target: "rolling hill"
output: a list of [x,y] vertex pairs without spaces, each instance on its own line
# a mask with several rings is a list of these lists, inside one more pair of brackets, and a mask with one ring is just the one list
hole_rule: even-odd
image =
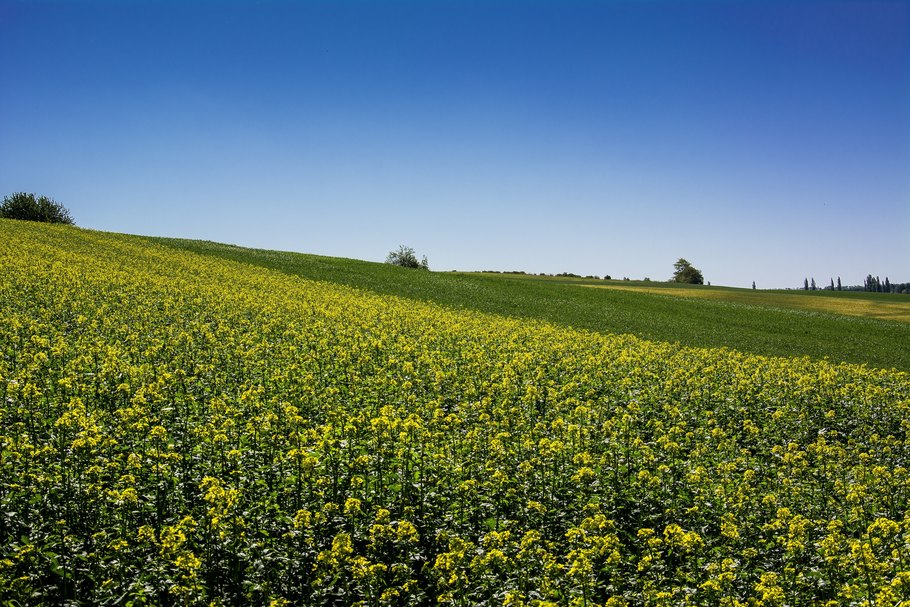
[[505,274],[419,272],[373,262],[239,247],[207,241],[155,238],[150,241],[173,248],[276,270],[308,279],[337,283],[378,293],[432,302],[456,309],[469,309],[517,318],[535,318],[560,325],[606,333],[627,333],[646,339],[706,347],[727,347],[740,351],[773,356],[806,356],[910,371],[910,298],[904,296],[839,292],[800,292],[760,291],[704,286],[697,289],[664,283],[636,283]]

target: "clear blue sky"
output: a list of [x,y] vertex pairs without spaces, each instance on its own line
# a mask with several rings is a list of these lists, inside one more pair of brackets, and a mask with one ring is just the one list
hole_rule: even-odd
[[68,206],[81,226],[108,231],[217,240],[243,245],[381,261],[402,242],[427,255],[433,270],[523,270],[667,279],[678,257],[689,259],[715,285],[797,287],[807,275],[826,285],[831,276],[858,285],[868,272],[910,281],[910,0],[890,1],[479,1],[193,2],[0,0],[0,195],[22,190],[47,195]]

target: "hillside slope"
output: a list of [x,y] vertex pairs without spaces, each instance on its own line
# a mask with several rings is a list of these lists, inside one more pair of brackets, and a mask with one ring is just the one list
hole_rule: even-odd
[[10,605],[377,605],[425,607],[444,605],[669,605],[854,604],[869,596],[886,605],[910,599],[906,548],[910,543],[910,374],[799,358],[774,358],[575,330],[532,319],[515,319],[375,293],[158,245],[140,238],[23,222],[0,221],[0,601]]
[[419,272],[373,262],[246,248],[204,241],[158,238],[150,240],[169,247],[273,269],[312,280],[322,280],[372,291],[442,304],[449,307],[475,310],[519,318],[534,318],[561,325],[607,333],[628,333],[647,339],[705,347],[728,347],[745,352],[776,356],[806,356],[910,371],[910,323],[892,322],[860,317],[777,307],[782,297],[769,292],[749,293],[750,298],[765,296],[771,305],[747,305],[712,299],[684,299],[646,292],[632,292],[618,289],[568,288],[581,281],[546,279],[525,276]]

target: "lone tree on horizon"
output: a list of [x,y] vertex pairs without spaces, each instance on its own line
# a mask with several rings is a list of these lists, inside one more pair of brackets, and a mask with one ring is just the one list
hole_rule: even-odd
[[672,279],[674,282],[692,284],[704,284],[704,279],[701,271],[692,266],[686,259],[680,258],[674,265],[674,274]]
[[34,221],[75,225],[75,222],[68,210],[61,204],[45,196],[39,197],[32,193],[17,192],[4,198],[0,206],[0,218]]
[[398,250],[389,252],[386,259],[386,263],[408,268],[429,270],[427,258],[425,254],[419,262],[413,248],[401,244]]

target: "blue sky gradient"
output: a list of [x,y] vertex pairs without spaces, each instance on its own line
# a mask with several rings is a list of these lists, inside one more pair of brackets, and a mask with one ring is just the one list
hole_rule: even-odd
[[686,256],[714,284],[771,288],[798,287],[805,276],[859,285],[868,272],[910,281],[910,1],[725,1],[482,2],[478,1],[190,2],[0,0],[0,195],[23,190],[48,195],[69,207],[80,226],[109,231],[207,239],[243,245],[381,261],[402,242],[427,255],[433,269],[558,272],[667,279],[677,258]]

